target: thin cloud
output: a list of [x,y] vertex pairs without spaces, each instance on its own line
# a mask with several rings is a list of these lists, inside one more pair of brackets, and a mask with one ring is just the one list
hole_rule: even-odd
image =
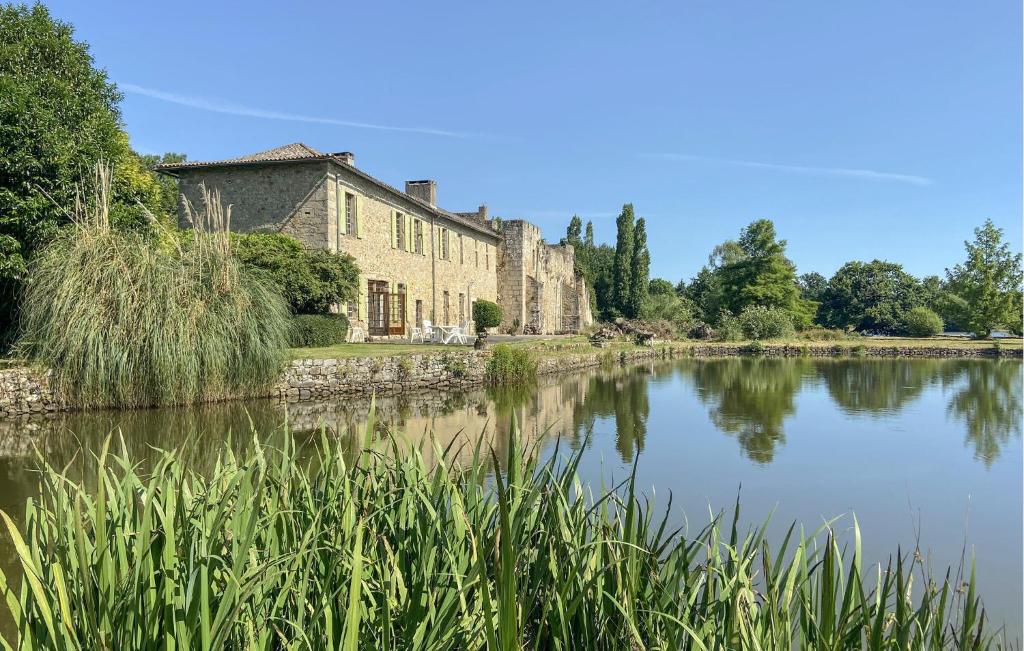
[[898,182],[921,186],[927,186],[932,184],[933,180],[929,178],[915,175],[885,172],[864,169],[820,167],[780,164],[731,159],[716,158],[685,154],[667,153],[644,154],[644,157],[674,160],[701,161],[737,166],[813,175],[861,179],[866,180]]
[[179,105],[206,111],[231,115],[285,121],[324,124],[355,128],[414,133],[453,138],[471,138],[469,134],[427,127],[417,127],[386,125],[324,117],[287,113],[244,106],[220,100],[182,95],[127,83],[119,83],[118,87],[125,92],[143,96]]

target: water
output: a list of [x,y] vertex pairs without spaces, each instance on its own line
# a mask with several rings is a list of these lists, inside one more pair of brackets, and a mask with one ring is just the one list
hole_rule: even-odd
[[[559,436],[566,445],[585,448],[581,475],[596,488],[624,474],[638,454],[639,484],[664,504],[671,490],[675,520],[703,526],[712,512],[730,508],[739,490],[746,523],[756,524],[774,510],[771,531],[782,532],[795,520],[810,530],[836,516],[839,529],[848,531],[855,513],[863,532],[865,561],[885,562],[899,547],[912,550],[917,540],[938,573],[959,564],[964,548],[976,552],[978,583],[990,617],[1018,638],[1022,629],[1022,364],[1015,361],[961,360],[767,360],[750,358],[666,362],[584,373],[568,378],[546,379],[533,391],[419,395],[378,399],[378,420],[410,441],[426,441],[431,430],[439,444],[470,442],[482,434],[500,451],[505,448],[513,412],[523,428],[523,437],[550,455]],[[239,450],[252,443],[250,420],[262,437],[271,437],[287,417],[293,431],[359,431],[369,405],[365,399],[287,405],[266,401],[135,412],[100,412],[64,415],[45,420],[0,421],[0,507],[20,518],[36,486],[32,472],[34,446],[53,465],[75,464],[98,450],[108,432],[119,429],[125,444],[141,457],[153,448],[183,447],[193,452],[197,467],[208,463],[228,431]],[[0,565],[7,571],[13,567],[12,551],[0,544]]]

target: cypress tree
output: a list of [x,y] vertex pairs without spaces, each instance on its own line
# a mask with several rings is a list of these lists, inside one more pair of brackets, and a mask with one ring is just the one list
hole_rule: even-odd
[[634,230],[634,213],[632,204],[628,203],[623,206],[622,211],[616,221],[617,231],[616,246],[613,267],[613,308],[621,313],[627,313],[628,306],[632,284],[632,265]]
[[582,241],[582,224],[581,219],[574,214],[567,229],[567,233],[566,242],[574,247],[578,247]]
[[649,278],[650,256],[647,244],[647,239],[645,219],[641,218],[635,224],[633,248],[631,260],[631,274],[629,298],[625,314],[633,318],[639,317],[648,299],[649,287]]
[[585,230],[585,244],[589,247],[594,247],[594,235],[592,222],[588,220]]

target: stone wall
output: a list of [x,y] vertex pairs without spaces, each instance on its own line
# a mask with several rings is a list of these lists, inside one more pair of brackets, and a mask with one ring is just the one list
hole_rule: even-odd
[[[184,169],[178,172],[179,191],[200,212],[203,206],[202,183],[209,190],[219,190],[223,207],[231,206],[231,230],[238,232],[281,232],[292,236],[311,247],[327,248],[329,244],[326,216],[328,209],[327,187],[325,183],[330,163],[325,161],[318,163],[280,163],[271,165]],[[188,227],[183,203],[179,201],[179,222],[184,227]]]
[[526,327],[537,333],[555,333],[578,332],[592,323],[588,291],[584,279],[575,269],[575,254],[572,245],[550,245],[545,242],[538,227],[522,220],[502,221],[502,245],[499,251],[498,278],[499,303],[503,309],[502,331],[512,330],[518,322],[519,332]]
[[[286,367],[278,383],[259,395],[237,396],[237,398],[277,397],[290,403],[339,396],[394,395],[413,390],[455,391],[479,386],[483,383],[485,362],[491,352],[459,348],[444,352],[397,356],[295,360]],[[609,363],[628,363],[645,359],[687,357],[727,357],[748,354],[748,348],[734,344],[669,344],[657,347],[620,349],[598,349],[587,346],[567,346],[567,350],[543,356],[538,361],[538,375],[548,375],[570,372]],[[760,354],[767,357],[841,357],[862,356],[868,358],[1000,358],[1021,359],[1021,349],[934,347],[866,347],[860,350],[849,347],[819,346],[767,345]],[[26,368],[0,369],[0,418],[60,411],[75,410],[74,405],[63,404],[55,398],[48,385],[47,374]]]

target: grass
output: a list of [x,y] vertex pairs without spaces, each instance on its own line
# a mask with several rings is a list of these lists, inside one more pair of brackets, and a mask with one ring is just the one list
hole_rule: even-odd
[[484,373],[485,381],[492,386],[528,386],[537,380],[537,362],[532,351],[526,348],[511,346],[507,344],[500,344],[493,347],[492,354],[487,360]]
[[781,540],[767,541],[764,526],[740,531],[738,502],[730,520],[720,516],[692,535],[667,526],[672,501],[661,510],[635,490],[635,469],[616,488],[593,496],[576,475],[580,452],[543,461],[518,449],[515,425],[505,457],[476,445],[469,464],[459,465],[455,450],[434,449],[435,465],[427,464],[419,450],[399,450],[393,439],[372,443],[373,407],[362,447],[323,435],[312,454],[301,454],[287,435],[281,448],[260,446],[247,458],[237,458],[226,443],[209,474],[188,472],[175,452],[164,452],[151,473],[142,474],[134,458],[102,450],[89,483],[94,490],[51,467],[40,473],[41,497],[28,505],[24,524],[2,516],[24,574],[19,587],[0,575],[0,587],[18,633],[6,649],[287,649],[562,649],[989,649],[1003,644],[987,626],[972,573],[931,576],[915,554],[897,551],[885,566],[870,566],[861,556],[860,533],[854,519],[851,544],[842,546],[829,525],[808,534],[794,525]]
[[22,332],[14,353],[34,364],[52,369],[51,385],[61,400],[85,407],[110,406],[129,407],[184,403],[249,393],[275,380],[280,372],[288,324],[287,306],[277,292],[244,269],[232,254],[228,237],[230,210],[222,211],[218,196],[209,194],[202,214],[192,214],[194,228],[185,238],[165,231],[144,235],[112,228],[108,217],[109,171],[98,166],[94,198],[79,201],[74,223],[65,228],[32,260],[22,302]]

